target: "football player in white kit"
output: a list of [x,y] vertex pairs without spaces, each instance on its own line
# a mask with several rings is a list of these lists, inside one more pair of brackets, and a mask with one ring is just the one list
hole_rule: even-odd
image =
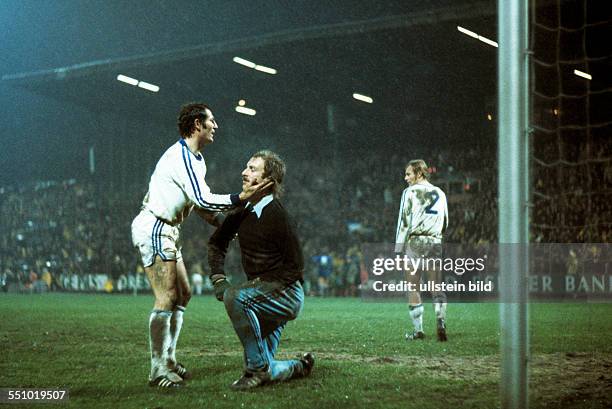
[[151,386],[176,387],[191,374],[176,359],[176,347],[183,320],[183,314],[191,296],[187,272],[178,243],[181,222],[194,210],[210,224],[219,225],[223,216],[220,212],[238,206],[270,185],[267,181],[245,187],[240,194],[212,194],[205,180],[206,166],[201,150],[207,145],[213,142],[218,126],[209,107],[199,102],[182,106],[177,123],[181,137],[178,141],[168,148],[159,160],[151,177],[148,191],[142,203],[141,211],[132,223],[132,241],[138,249],[155,297],[154,308],[150,315],[149,322],[151,365],[149,380]]
[[[400,207],[396,232],[396,251],[404,253],[409,252],[418,258],[425,257],[441,257],[440,253],[443,234],[448,226],[448,211],[446,197],[443,191],[428,181],[429,174],[427,164],[422,160],[411,160],[406,166],[404,179],[410,186],[403,191]],[[423,314],[424,310],[419,291],[409,292],[409,311],[414,327],[413,333],[406,333],[406,340],[424,339],[423,324]],[[433,292],[432,296],[437,320],[437,336],[439,341],[447,341],[445,318],[447,302],[445,292]],[[439,283],[441,278],[441,271],[427,271],[428,280]],[[420,285],[420,271],[413,275],[407,274],[407,280]]]

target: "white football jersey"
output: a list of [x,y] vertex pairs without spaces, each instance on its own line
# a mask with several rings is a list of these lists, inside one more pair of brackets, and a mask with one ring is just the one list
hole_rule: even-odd
[[228,195],[212,194],[205,181],[206,171],[206,165],[202,154],[195,155],[191,152],[182,138],[174,144],[168,148],[159,160],[151,177],[148,191],[142,203],[142,209],[149,211],[158,218],[174,226],[180,224],[190,213],[194,205],[208,211],[221,211],[229,209],[240,203],[238,194]]
[[407,242],[411,236],[427,236],[432,238],[441,240],[443,232],[446,230],[448,223],[448,212],[446,196],[442,190],[427,181],[421,181],[405,189],[402,195],[396,231],[396,244],[402,245]]

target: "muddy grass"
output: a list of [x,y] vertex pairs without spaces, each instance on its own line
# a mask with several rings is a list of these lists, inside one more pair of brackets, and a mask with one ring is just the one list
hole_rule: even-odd
[[[612,408],[612,354],[596,353],[579,353],[569,352],[565,353],[537,354],[532,355],[529,368],[530,386],[529,394],[532,407],[561,408],[572,408],[576,407],[587,408]],[[449,380],[494,382],[500,379],[500,356],[466,357],[428,357],[404,355],[368,357],[344,353],[334,353],[316,352],[317,361],[346,361],[376,365],[399,365],[409,367],[423,377],[445,378]],[[240,356],[240,352],[216,352],[191,350],[182,352],[199,356]],[[283,351],[278,358],[283,359],[297,356],[298,352]]]

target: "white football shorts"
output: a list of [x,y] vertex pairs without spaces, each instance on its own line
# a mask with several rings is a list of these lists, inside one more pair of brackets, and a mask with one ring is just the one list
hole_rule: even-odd
[[141,256],[144,267],[148,267],[153,264],[157,255],[164,261],[177,261],[182,259],[181,249],[178,243],[180,230],[180,226],[173,226],[166,223],[159,219],[147,210],[142,210],[133,221],[131,227],[133,245],[138,248]]

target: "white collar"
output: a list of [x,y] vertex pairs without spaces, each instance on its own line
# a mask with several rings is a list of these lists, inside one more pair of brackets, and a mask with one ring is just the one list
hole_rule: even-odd
[[258,219],[259,217],[260,219],[263,209],[274,199],[273,194],[269,194],[261,199],[257,204],[253,205],[252,206],[252,211],[256,213]]

